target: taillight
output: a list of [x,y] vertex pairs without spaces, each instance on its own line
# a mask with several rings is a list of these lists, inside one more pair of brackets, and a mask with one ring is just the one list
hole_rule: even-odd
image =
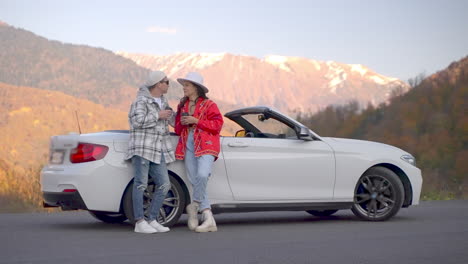
[[103,145],[94,144],[86,143],[79,143],[79,144],[76,148],[71,150],[70,157],[70,161],[73,163],[80,163],[93,161],[98,160],[104,158],[108,151],[108,147]]

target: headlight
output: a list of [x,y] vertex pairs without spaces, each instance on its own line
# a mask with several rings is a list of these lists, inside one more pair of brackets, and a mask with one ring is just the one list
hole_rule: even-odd
[[402,158],[401,159],[405,161],[414,166],[416,166],[416,162],[415,158],[411,155],[404,155],[400,157]]

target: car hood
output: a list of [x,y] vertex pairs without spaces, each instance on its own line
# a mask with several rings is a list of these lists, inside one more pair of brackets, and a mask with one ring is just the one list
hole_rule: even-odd
[[370,141],[363,140],[349,139],[344,138],[322,137],[322,140],[328,144],[336,151],[341,152],[341,151],[346,152],[374,152],[377,154],[382,152],[386,153],[390,152],[401,155],[407,154],[411,155],[411,154],[401,149],[394,146],[382,143]]

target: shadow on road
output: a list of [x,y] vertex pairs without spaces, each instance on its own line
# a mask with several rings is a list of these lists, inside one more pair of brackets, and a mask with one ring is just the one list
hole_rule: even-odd
[[[275,225],[279,227],[293,224],[296,225],[334,225],[338,223],[341,225],[361,223],[372,224],[407,221],[411,222],[419,220],[405,215],[397,215],[390,220],[385,222],[367,222],[359,219],[350,213],[338,213],[335,215],[323,217],[312,216],[302,212],[269,212],[261,213],[258,212],[254,213],[235,213],[217,214],[215,217],[218,226],[233,227]],[[104,223],[89,217],[81,215],[76,219],[68,217],[64,219],[57,215],[60,221],[43,221],[40,225],[41,228],[69,230],[97,231],[126,232],[133,229],[133,225],[127,221],[122,223]],[[188,228],[186,226],[187,216],[183,215],[181,218],[171,229],[175,230]],[[51,214],[49,217],[53,217]]]
[[73,222],[75,221],[67,222],[53,223],[53,222],[46,224],[42,224],[41,227],[52,229],[75,230],[98,231],[110,231],[114,232],[123,231],[127,232],[129,230],[133,229],[133,225],[127,221],[122,223],[108,223],[100,222],[91,218],[89,222]]

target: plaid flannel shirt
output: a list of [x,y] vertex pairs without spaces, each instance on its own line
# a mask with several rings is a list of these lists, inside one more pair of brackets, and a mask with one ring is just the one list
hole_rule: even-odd
[[157,104],[149,92],[147,87],[143,86],[139,89],[136,100],[132,104],[128,115],[130,128],[130,137],[127,154],[125,159],[130,159],[135,155],[142,157],[159,165],[163,154],[166,162],[169,163],[175,161],[174,149],[170,140],[170,135],[168,126],[169,120],[160,120],[158,115],[159,111],[166,109],[168,102],[166,97],[162,96],[161,99],[162,103],[161,107]]

